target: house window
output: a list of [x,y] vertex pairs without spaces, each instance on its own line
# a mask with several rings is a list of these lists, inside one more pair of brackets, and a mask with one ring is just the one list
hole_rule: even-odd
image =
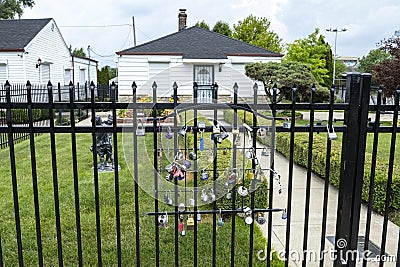
[[3,85],[4,85],[7,79],[8,79],[7,74],[7,65],[5,64],[1,64],[0,62],[0,84]]
[[72,81],[71,71],[70,69],[66,69],[64,75],[64,82],[65,80],[64,84],[66,85],[69,85],[70,81]]
[[80,69],[80,78],[79,82],[80,80],[80,85],[84,85],[86,80],[85,73],[86,73],[85,69]]
[[46,83],[51,80],[50,75],[50,64],[43,64],[41,65],[42,77],[42,82],[45,83]]

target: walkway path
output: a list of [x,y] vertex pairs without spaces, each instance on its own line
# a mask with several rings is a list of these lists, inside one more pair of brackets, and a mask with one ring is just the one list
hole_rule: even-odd
[[[290,239],[289,250],[292,251],[294,259],[291,262],[290,266],[301,266],[301,262],[296,256],[303,251],[303,246],[305,211],[307,169],[295,164],[293,170],[292,212],[291,216]],[[322,219],[323,215],[324,183],[325,180],[313,174],[311,180],[310,201],[310,205],[308,229],[308,243],[307,250],[313,252],[318,259],[321,245]],[[275,170],[281,175],[282,193],[274,192],[273,206],[277,208],[286,208],[288,195],[288,181],[289,161],[281,154],[275,151]],[[338,193],[338,189],[329,184],[328,193],[328,200],[327,219],[325,242],[325,251],[331,251],[335,249],[326,236],[335,236],[337,212]],[[272,242],[272,246],[276,252],[285,251],[286,246],[287,220],[282,220],[282,213],[273,213]],[[399,241],[400,228],[389,221],[387,235],[386,250],[389,255],[397,255],[397,245]],[[371,221],[370,234],[370,240],[380,248],[382,231],[383,225],[383,217],[373,212]],[[365,232],[367,212],[367,205],[362,205],[360,220],[359,236],[364,236]],[[270,163],[270,157],[261,156],[261,150],[257,150],[257,157],[262,168],[268,168]],[[268,238],[268,223],[259,226],[263,232],[265,237]],[[329,259],[329,254],[325,254],[324,266],[332,266],[333,260]],[[319,261],[309,260],[306,266],[319,266]],[[231,125],[224,121],[222,115],[218,114],[219,123],[226,126]],[[367,266],[377,266],[380,264],[371,262]],[[389,263],[385,263],[385,266],[395,266],[394,262]],[[211,114],[202,112],[202,114],[209,118]],[[264,147],[261,143],[257,142],[257,147]],[[252,146],[248,140],[245,147]],[[356,266],[362,266],[361,260]],[[273,188],[278,187],[277,182]]]

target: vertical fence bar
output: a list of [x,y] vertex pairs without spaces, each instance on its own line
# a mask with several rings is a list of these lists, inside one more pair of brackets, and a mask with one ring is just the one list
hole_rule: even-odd
[[116,211],[116,239],[117,251],[118,267],[122,266],[121,238],[120,212],[120,207],[119,184],[119,167],[118,146],[117,123],[116,101],[115,94],[116,86],[113,81],[110,88],[114,95],[111,99],[112,103],[112,117],[113,137],[114,157],[113,155],[114,173],[115,199]]
[[[58,102],[62,102],[61,85],[62,84],[58,83],[57,92],[58,90]],[[63,123],[62,113],[62,109],[60,109],[58,110],[59,118],[59,125],[61,126]],[[71,90],[71,86],[73,86],[72,82],[70,82],[69,87],[70,91]]]
[[[174,240],[175,258],[175,266],[178,267],[179,265],[179,235],[178,226],[179,222],[178,207],[176,204],[178,203],[178,182],[177,177],[174,177],[174,194],[175,212],[175,216],[174,220],[175,226]],[[178,94],[177,92],[178,86],[176,82],[174,82],[173,87],[173,92],[174,110],[175,114],[174,123],[174,128],[176,129],[178,125],[179,113],[177,109],[178,103]],[[178,144],[178,136],[176,132],[177,131],[174,131],[174,153],[177,153],[179,151]],[[177,154],[174,154],[174,158],[175,156]]]
[[[305,207],[304,220],[303,243],[303,251],[307,251],[308,241],[309,220],[310,202],[311,185],[312,167],[313,146],[314,130],[314,111],[315,93],[316,89],[314,84],[311,89],[310,112],[310,120],[309,124],[310,126],[309,133],[308,150],[307,171],[306,186]],[[307,261],[306,257],[303,257],[302,262],[302,267],[306,267]],[[295,155],[291,155],[292,158]]]
[[395,154],[396,141],[397,131],[397,127],[399,111],[399,107],[400,87],[398,87],[395,92],[394,110],[392,124],[391,140],[390,147],[390,153],[388,165],[388,177],[386,189],[385,211],[384,212],[384,220],[382,232],[382,239],[381,246],[379,267],[382,267],[384,263],[383,259],[385,254],[386,246],[387,233],[389,212],[390,204],[392,197],[392,189],[393,173]]
[[285,267],[289,267],[289,256],[290,246],[291,214],[292,195],[293,185],[293,175],[294,159],[293,154],[294,156],[294,146],[295,124],[295,113],[296,95],[297,87],[294,85],[291,91],[292,93],[292,98],[291,117],[290,140],[290,152],[288,180],[288,188],[287,211],[287,218],[286,231],[285,254],[286,259],[285,263]]
[[[197,197],[198,175],[198,168],[197,157],[196,155],[196,159],[194,161],[194,189],[195,189],[193,193],[194,195],[194,202],[195,200],[194,207],[194,238],[193,251],[194,255],[193,260],[193,266],[196,267],[198,266],[198,260],[197,258],[198,254],[197,250],[198,242],[198,228],[197,230],[198,224],[196,216],[198,209]],[[197,156],[198,154],[198,138],[198,120],[197,116],[198,116],[197,110],[198,106],[198,86],[196,82],[194,82],[193,87],[193,96],[194,104],[196,108],[194,108],[194,121],[193,123],[196,130],[194,132],[194,147],[194,151]]]
[[[134,187],[134,195],[135,195],[134,199],[135,205],[135,230],[136,252],[136,266],[139,267],[140,265],[140,230],[139,225],[140,221],[139,214],[139,186],[138,181],[139,177],[138,170],[138,155],[137,148],[138,150],[137,139],[137,135],[134,129],[133,136],[133,141],[134,163],[133,161],[134,167],[134,178],[135,182]],[[137,130],[137,107],[136,102],[137,86],[134,80],[132,84],[132,92],[133,114],[133,128]]]
[[[374,191],[375,183],[375,173],[377,157],[379,137],[380,117],[381,110],[382,104],[382,89],[380,86],[377,93],[377,98],[375,118],[374,126],[373,139],[373,147],[371,163],[370,176],[368,203],[367,216],[366,221],[365,234],[364,251],[368,250],[369,248],[370,232],[371,222],[372,210],[373,200],[375,189]],[[367,259],[363,258],[363,267],[367,267]]]
[[[370,95],[370,90],[372,74],[362,74],[361,77],[360,107],[359,124],[358,147],[357,158],[357,162],[356,179],[354,185],[354,193],[352,214],[351,221],[352,224],[351,229],[351,236],[350,249],[355,251],[357,249],[358,241],[358,237],[360,217],[362,197],[362,189],[364,176],[364,172],[365,154],[367,135],[368,115],[368,111]],[[351,259],[349,266],[355,266],[357,259]]]
[[[346,90],[347,93],[346,98],[349,104],[349,109],[345,112],[344,116],[347,127],[347,132],[343,133],[340,179],[337,214],[335,251],[340,255],[346,255],[347,250],[352,249],[350,246],[342,246],[342,244],[350,244],[351,232],[351,217],[352,215],[354,191],[357,168],[358,148],[357,143],[358,145],[359,125],[359,109],[360,91],[361,75],[358,73],[350,73],[347,75]],[[337,257],[333,266],[340,266],[346,261],[340,257]],[[339,240],[341,241],[340,246],[338,246]]]
[[101,239],[101,234],[100,213],[99,192],[98,169],[97,159],[96,136],[96,120],[95,97],[95,86],[92,80],[90,85],[91,99],[91,105],[92,127],[92,140],[93,152],[94,174],[94,187],[95,199],[96,221],[96,232],[97,246],[98,266],[102,266],[102,262]]
[[[236,214],[232,214],[231,221],[232,219],[231,238],[231,267],[235,267],[235,242],[236,220]],[[238,101],[238,85],[236,82],[233,87],[234,91],[234,98],[233,103],[235,107],[234,108],[233,127],[234,129],[238,129],[238,116],[237,111],[238,111],[237,107]],[[236,135],[234,135],[233,140],[233,170],[237,172],[236,168],[237,154],[237,150],[236,152],[237,146],[236,141],[239,137],[240,136],[240,132]],[[236,210],[236,194],[234,193],[232,195],[232,210]],[[237,192],[236,191],[236,182],[232,188],[232,192]]]
[[[153,93],[153,108],[152,112],[153,122],[153,160],[154,166],[153,170],[155,195],[154,202],[154,208],[156,213],[160,212],[159,211],[158,190],[158,159],[157,161],[158,153],[158,148],[157,150],[158,145],[157,136],[158,132],[157,123],[157,85],[155,81],[152,85]],[[156,255],[156,266],[160,265],[159,261],[160,259],[159,255],[160,253],[159,230],[158,216],[154,217],[156,235],[155,239],[156,243],[155,251]]]
[[[217,239],[216,218],[216,214],[217,213],[213,212],[213,238],[212,245],[213,243],[212,252],[212,266],[215,267],[216,265],[216,257],[217,251],[216,253]],[[214,141],[213,150],[214,159],[213,164],[213,186],[214,194],[216,191],[216,182],[215,182],[217,178],[217,163],[218,157],[217,153],[218,149],[217,142],[217,138],[215,137],[213,141]],[[217,83],[215,83],[212,88],[213,96],[213,103],[216,104],[218,103],[218,87]],[[213,112],[213,123],[214,127],[218,125],[217,117],[218,115],[218,110],[217,110],[214,105]],[[213,210],[217,210],[217,206],[216,201],[215,199],[212,204],[213,208]]]
[[[322,218],[321,244],[320,248],[321,252],[325,250],[325,245],[327,218],[328,204],[328,200],[330,173],[331,150],[331,140],[327,137],[326,146],[326,153],[325,172],[323,205]],[[334,97],[335,88],[333,84],[330,89],[329,111],[328,120],[328,125],[333,125],[333,107],[335,96]],[[324,266],[324,259],[325,258],[321,257],[320,262],[320,267]]]
[[[275,166],[274,158],[275,156],[275,149],[276,127],[276,119],[275,121],[277,111],[276,107],[277,101],[277,84],[274,84],[272,89],[273,93],[272,98],[272,121],[271,130],[272,128],[271,134],[270,155],[269,188],[270,188],[269,193],[269,209],[273,209],[273,196],[274,188],[273,184],[275,175],[272,170],[274,170]],[[268,225],[267,256],[267,267],[271,267],[271,258],[270,256],[272,252],[272,230],[273,216],[272,212],[268,212]]]
[[18,192],[18,188],[16,170],[15,151],[14,147],[13,132],[12,118],[11,99],[11,86],[7,80],[4,87],[6,91],[6,100],[7,108],[6,112],[8,131],[8,144],[9,148],[11,169],[12,181],[13,195],[14,211],[16,232],[18,252],[18,256],[19,266],[22,267],[24,266],[22,246],[21,230],[19,209]]
[[78,257],[78,262],[79,266],[83,266],[82,249],[81,229],[80,214],[79,186],[78,168],[77,163],[76,133],[75,121],[74,108],[74,86],[71,81],[69,85],[70,107],[70,116],[71,126],[72,160],[73,166],[74,186],[75,206],[76,226]]
[[[253,266],[253,259],[254,237],[254,223],[255,225],[254,216],[254,212],[250,213],[254,222],[250,225],[250,229],[249,252],[249,266]],[[257,116],[258,92],[258,86],[256,82],[253,87],[253,99],[254,107],[252,119],[253,121],[252,127],[254,128],[257,127]],[[256,185],[255,182],[255,177],[250,181],[250,208],[253,212],[255,204],[254,202]],[[252,132],[252,148],[253,146],[255,155],[253,156],[258,157],[256,156],[257,146],[257,137],[256,132],[254,129]],[[255,167],[256,169],[255,159],[253,159],[252,162],[252,171],[255,175]]]
[[50,139],[51,151],[52,163],[53,185],[54,203],[54,207],[56,223],[57,242],[58,256],[58,266],[62,267],[63,265],[62,240],[59,203],[58,179],[57,163],[56,144],[55,138],[54,110],[53,87],[50,80],[47,85],[48,95],[49,110],[50,130]]
[[29,132],[31,161],[32,181],[34,200],[35,217],[36,229],[37,248],[38,258],[38,265],[43,266],[42,239],[41,235],[40,214],[37,178],[36,161],[36,156],[34,134],[33,123],[32,100],[32,96],[31,85],[29,80],[26,85],[27,95],[27,103],[29,123]]

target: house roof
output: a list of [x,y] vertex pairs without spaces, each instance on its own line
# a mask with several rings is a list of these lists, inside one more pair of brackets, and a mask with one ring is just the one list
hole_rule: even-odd
[[279,57],[284,55],[262,48],[240,41],[218,33],[195,26],[191,27],[149,42],[116,53],[119,55],[181,55],[185,59],[227,59],[227,56],[233,55],[242,56]]
[[51,18],[45,19],[28,19],[6,20],[0,20],[0,51],[23,51],[26,46],[49,22]]

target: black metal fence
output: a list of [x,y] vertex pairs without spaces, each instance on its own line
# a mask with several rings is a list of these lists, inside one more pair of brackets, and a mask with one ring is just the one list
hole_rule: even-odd
[[[370,250],[372,214],[376,198],[384,199],[380,210],[384,220],[380,229],[379,267],[385,265],[385,256],[400,256],[400,244],[396,247],[397,254],[388,253],[387,238],[400,241],[400,234],[388,237],[389,213],[393,212],[398,180],[394,179],[396,138],[399,132],[398,121],[400,88],[396,92],[393,105],[381,105],[382,91],[377,90],[377,105],[369,105],[371,76],[352,73],[347,76],[346,103],[334,104],[335,88],[331,88],[330,103],[314,103],[315,88],[311,88],[311,103],[296,103],[296,88],[292,88],[292,103],[276,103],[278,88],[274,86],[272,103],[260,104],[255,85],[252,104],[240,100],[238,85],[233,86],[234,98],[232,103],[218,103],[218,86],[213,86],[213,104],[207,105],[197,103],[197,86],[194,84],[194,99],[192,103],[178,103],[178,85],[173,86],[174,103],[161,103],[157,97],[157,85],[153,86],[153,103],[136,103],[136,85],[132,84],[133,103],[122,103],[111,97],[111,102],[96,102],[95,86],[89,87],[90,97],[83,102],[76,102],[77,90],[69,86],[69,102],[57,101],[54,97],[55,89],[49,84],[47,88],[48,102],[34,102],[31,89],[26,90],[26,102],[13,101],[11,90],[7,90],[0,107],[5,113],[6,125],[0,125],[0,133],[7,136],[9,154],[10,174],[3,177],[2,182],[11,179],[10,191],[1,194],[12,194],[13,218],[0,218],[3,223],[13,219],[16,231],[2,229],[0,237],[0,266],[23,265],[49,265],[42,249],[56,243],[56,265],[88,265],[87,260],[95,255],[97,265],[174,266],[271,266],[276,263],[268,256],[261,262],[255,247],[255,235],[262,220],[258,220],[260,214],[265,213],[266,256],[273,252],[274,221],[278,220],[277,213],[285,220],[283,235],[279,237],[284,250],[285,266],[291,264],[292,247],[301,247],[301,254],[309,249],[312,238],[320,244],[317,252],[322,256],[329,245],[326,241],[328,233],[333,234],[334,259],[318,258],[318,265],[355,266],[359,258],[348,257],[348,252],[358,251],[359,235],[365,234],[361,250]],[[19,202],[27,202],[18,193],[21,186],[14,139],[16,133],[28,133],[30,144],[27,152],[31,157],[31,172],[35,220],[28,224]],[[38,189],[39,178],[36,163],[35,133],[49,133],[53,190],[53,196],[48,196]],[[113,171],[109,186],[105,190],[98,163],[96,135],[103,132],[111,133],[113,141],[113,170],[123,166],[122,171]],[[295,148],[300,133],[308,133],[302,162],[306,167],[303,218],[292,217],[299,203],[292,202],[296,189],[295,161],[299,156]],[[378,189],[374,171],[377,167],[378,136],[383,133],[390,134],[389,156],[383,191]],[[286,152],[289,156],[286,181],[287,185],[277,189],[276,181],[282,178],[274,160],[278,134],[287,134]],[[204,154],[204,137],[206,133],[212,134],[212,145],[207,151],[213,158],[210,168],[201,168],[202,161],[193,159],[193,173],[190,181],[185,174],[185,158],[192,152],[198,155]],[[83,184],[82,166],[79,139],[85,134],[89,134],[93,149],[89,169],[93,164],[92,177]],[[68,224],[62,219],[65,204],[58,193],[65,178],[74,186],[70,197],[74,199],[73,213],[75,224]],[[40,198],[53,199],[55,212],[51,217],[55,234],[51,239],[43,229],[40,207],[44,205]],[[336,217],[329,217],[328,205],[332,197],[328,195],[329,182],[334,175],[333,170],[338,160],[340,168],[337,182],[338,190]],[[228,164],[229,178],[234,173],[232,186],[221,190],[218,181],[224,171],[219,163],[229,148],[232,160]],[[311,196],[311,179],[314,165],[320,165],[325,179],[319,196]],[[68,133],[70,142],[62,145],[71,147],[71,166],[66,166],[57,159],[58,151],[63,149],[56,139]],[[319,225],[322,232],[316,234],[310,225],[311,207],[314,202],[322,203]],[[248,230],[245,250],[237,252],[236,247],[241,236],[236,231],[242,223],[237,215],[245,216]],[[132,158],[125,165],[121,150],[121,133],[127,133],[132,142]],[[75,126],[76,109],[90,109],[92,116],[91,126]],[[100,110],[111,110],[113,127],[96,125],[95,114]],[[58,110],[68,110],[71,123],[70,128],[55,125],[54,113]],[[13,124],[12,113],[19,109],[28,109],[28,125],[17,126]],[[45,126],[34,126],[34,110],[49,110],[49,124]],[[264,175],[269,201],[259,202],[256,186],[263,183],[259,173]],[[129,124],[120,125],[117,119],[117,110],[130,109],[133,115]],[[169,150],[161,146],[161,137],[169,133],[172,155],[172,166],[165,163]],[[219,110],[233,110],[232,122],[223,126],[218,121]],[[309,111],[310,120],[308,125],[296,125],[296,110]],[[37,259],[28,263],[24,259],[31,258],[23,244],[27,237],[37,239],[29,253],[36,254]],[[271,148],[268,167],[261,166],[257,155],[267,147]],[[326,133],[325,148],[321,151],[313,149],[317,133]],[[138,111],[152,110],[151,124],[142,125],[139,121]],[[381,111],[393,111],[391,126],[380,125]],[[134,185],[131,195],[127,190],[125,178],[130,175],[125,170],[131,163]],[[229,219],[228,242],[221,247],[221,225]],[[208,181],[211,201],[204,207],[205,193],[195,189]],[[148,149],[153,171],[143,167],[144,155],[142,149],[144,135],[144,147]],[[332,142],[338,138],[337,132],[341,137],[341,157],[332,154]],[[315,114],[317,110],[328,111],[326,126],[316,122]],[[152,189],[153,202],[148,203],[140,186],[143,182]],[[361,208],[363,201],[367,206],[365,233],[361,229]],[[345,112],[343,125],[334,125],[334,111]],[[182,238],[189,226],[193,232],[190,236],[192,246],[188,249]],[[371,158],[366,159],[367,135],[373,136]],[[211,125],[200,124],[199,115],[209,111]],[[291,111],[290,116],[281,124],[277,113],[283,110]],[[300,220],[303,226],[301,238],[295,238],[300,234],[291,232]],[[283,191],[287,198],[284,205],[276,200],[277,191]],[[204,224],[195,219],[189,223],[189,218],[195,218],[200,214],[209,216]],[[61,177],[62,168],[72,168],[73,176]],[[224,139],[231,134],[231,147],[222,147]],[[265,134],[271,137],[261,148],[258,142]],[[104,206],[111,193],[113,212]],[[94,218],[83,217],[88,208],[94,210]],[[169,116],[159,117],[159,110],[172,110]],[[162,186],[165,182],[172,187],[166,196]],[[305,257],[297,262],[303,266],[311,264]],[[81,226],[90,219],[95,222],[90,228]],[[165,219],[170,218],[170,230],[167,235]],[[172,199],[173,205],[164,205],[163,198]],[[239,256],[247,255],[245,262],[235,262]],[[374,123],[368,123],[368,114],[374,115]],[[191,201],[187,199],[187,186],[193,196]],[[363,267],[368,265],[368,258],[362,258]],[[94,233],[95,239],[90,239],[86,231]],[[93,188],[84,187],[91,179]],[[365,175],[366,168],[371,168],[370,176]],[[113,229],[109,229],[111,219],[115,222]],[[72,246],[73,255],[65,256]],[[241,117],[241,111],[247,111],[247,117]],[[202,175],[209,171],[209,181]],[[70,230],[77,234],[75,239],[71,237]],[[208,233],[201,229],[209,224]],[[193,112],[193,118],[186,114],[189,110]],[[95,193],[87,196],[85,189]],[[114,86],[110,94],[117,94]],[[172,124],[161,124],[169,119]],[[200,249],[209,245],[211,250]],[[319,163],[314,156],[322,157]],[[185,254],[185,263],[181,259]]]
[[[87,84],[79,85],[81,84],[64,86],[58,83],[57,88],[51,92],[54,102],[70,102],[70,86],[74,86],[74,97],[76,102],[88,102],[90,99],[90,90]],[[14,103],[27,103],[27,84],[14,84],[10,86],[10,100]],[[33,103],[48,103],[49,97],[46,85],[30,85],[29,83]],[[11,115],[11,119],[14,126],[28,126],[29,122],[28,109],[24,108],[19,109],[14,109]],[[49,126],[49,110],[45,108],[46,109],[34,109],[32,116],[34,126]],[[95,95],[96,101],[110,101],[111,97],[114,97],[118,94],[117,89],[113,89],[117,94],[111,94],[111,86],[97,86],[95,89]],[[55,125],[70,125],[71,121],[70,122],[69,110],[58,109],[54,111]],[[75,111],[75,117],[77,122],[81,121],[88,118],[88,108],[77,108]],[[17,142],[25,140],[29,138],[29,134],[22,132],[20,133],[15,133],[13,138],[14,142]],[[8,146],[8,143],[6,134],[0,133],[0,149]],[[0,90],[0,102],[6,103],[6,90],[4,85],[1,85]],[[0,126],[6,126],[6,111],[4,110],[0,109]],[[118,88],[114,84],[114,88]]]

